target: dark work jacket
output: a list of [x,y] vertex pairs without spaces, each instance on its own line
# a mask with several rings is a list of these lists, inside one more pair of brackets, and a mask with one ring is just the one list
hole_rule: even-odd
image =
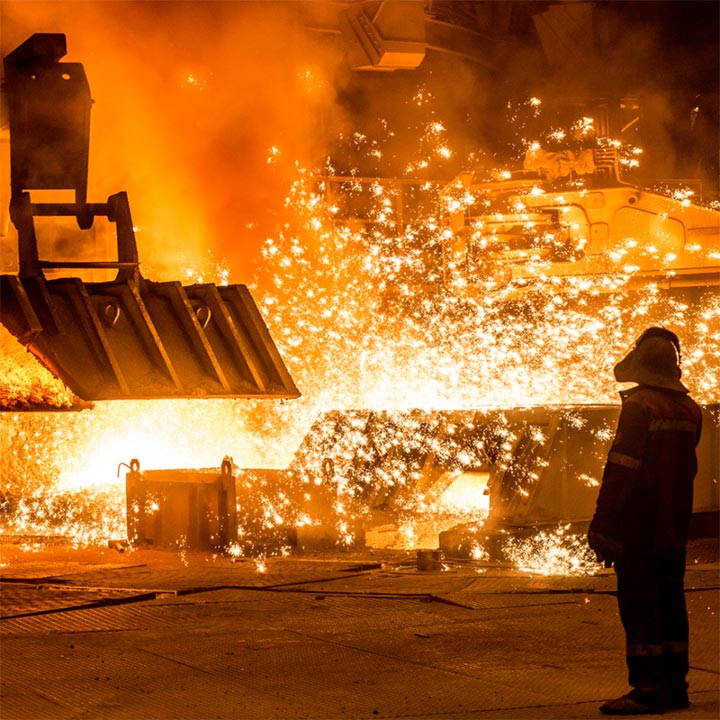
[[625,554],[644,555],[685,550],[693,501],[693,481],[697,470],[696,449],[701,433],[702,415],[699,407],[686,393],[641,385],[620,393],[623,402],[616,433],[605,467],[594,516],[589,529],[621,543]]

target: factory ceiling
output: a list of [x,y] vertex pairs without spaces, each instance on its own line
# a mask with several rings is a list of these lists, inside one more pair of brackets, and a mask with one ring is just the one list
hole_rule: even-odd
[[660,26],[668,24],[675,40],[681,42],[689,27],[696,39],[713,34],[713,23],[702,24],[702,17],[711,20],[713,3],[631,2],[611,3],[600,0],[569,0],[485,2],[472,0],[394,0],[390,2],[375,0],[348,0],[336,2],[301,2],[301,12],[305,26],[312,31],[340,35],[349,47],[348,57],[354,69],[382,71],[417,68],[428,50],[455,55],[494,68],[504,53],[520,40],[527,41],[530,31],[540,42],[548,64],[556,66],[569,64],[615,42],[626,21],[640,20]]

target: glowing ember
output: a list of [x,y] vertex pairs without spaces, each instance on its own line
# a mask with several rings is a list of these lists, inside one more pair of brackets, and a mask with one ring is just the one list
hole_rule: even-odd
[[482,515],[487,515],[489,511],[489,495],[487,488],[489,473],[478,473],[468,472],[466,473],[458,473],[456,478],[443,494],[439,504],[448,510],[458,512],[463,511],[469,514],[476,513]]
[[28,352],[16,340],[4,326],[0,325],[0,378],[2,378],[2,386],[0,390],[0,410],[20,410],[40,406],[62,409],[72,407],[76,399],[68,389],[47,370],[28,356]]

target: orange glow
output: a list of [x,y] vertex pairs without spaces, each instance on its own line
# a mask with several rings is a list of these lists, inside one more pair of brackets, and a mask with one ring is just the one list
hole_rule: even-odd
[[489,473],[480,473],[466,472],[459,473],[452,483],[444,492],[439,501],[439,505],[449,511],[463,511],[474,516],[488,515],[490,508],[487,487]]
[[[391,188],[380,183],[374,188],[375,228],[369,237],[338,221],[307,173],[301,173],[286,199],[296,218],[265,243],[262,288],[272,284],[273,291],[255,293],[261,311],[304,397],[285,404],[263,401],[186,400],[98,403],[94,410],[70,415],[7,414],[3,419],[3,458],[26,457],[24,475],[18,479],[16,467],[2,474],[27,488],[29,472],[39,493],[19,507],[4,532],[20,534],[61,534],[76,537],[78,542],[102,542],[110,533],[122,533],[124,519],[123,476],[117,477],[118,465],[137,457],[144,468],[217,467],[224,455],[231,455],[239,467],[286,467],[317,414],[330,409],[365,408],[398,409],[420,408],[453,409],[549,404],[614,402],[616,390],[611,367],[627,348],[629,328],[642,328],[649,318],[692,333],[695,340],[684,345],[684,376],[699,401],[712,401],[720,384],[720,299],[695,309],[666,297],[653,285],[630,294],[622,289],[627,277],[613,276],[617,291],[604,295],[598,307],[580,286],[574,291],[535,297],[527,307],[534,316],[508,316],[504,292],[475,299],[449,293],[431,299],[403,278],[419,258],[412,227],[399,231],[388,198]],[[432,546],[437,533],[465,521],[479,521],[488,510],[474,501],[459,500],[452,486],[429,507],[416,498],[402,510],[399,524],[376,536],[377,543],[402,548]],[[252,485],[243,489],[262,510],[264,530],[274,533],[284,525],[308,522],[301,507],[277,488]],[[542,567],[578,572],[587,567],[576,538],[557,536],[552,557],[542,559],[542,543],[518,549],[516,564],[538,573]],[[342,494],[336,507],[340,542],[354,543],[357,506]],[[87,507],[91,497],[102,509],[103,523],[68,511],[68,522],[52,524],[59,503],[68,508]],[[227,281],[229,276],[220,263],[207,263],[201,268],[185,270],[187,280]]]
[[[214,3],[195,3],[173,38],[142,3],[135,4],[131,25],[121,34],[98,33],[115,11],[101,3],[82,3],[70,14],[66,3],[4,3],[4,51],[25,39],[29,31],[67,31],[73,57],[86,65],[94,97],[90,189],[100,200],[122,188],[128,192],[136,221],[143,273],[148,278],[224,284],[252,280],[254,298],[303,397],[291,402],[216,400],[131,401],[98,403],[93,410],[69,414],[7,412],[1,417],[0,446],[3,492],[17,500],[4,512],[4,534],[71,537],[77,544],[101,543],[125,533],[124,464],[137,457],[144,469],[216,467],[229,454],[239,468],[286,468],[316,416],[331,409],[458,409],[617,402],[612,366],[647,322],[668,325],[686,341],[683,354],[683,375],[698,402],[717,402],[720,379],[720,296],[697,308],[651,284],[631,292],[632,265],[603,277],[604,295],[580,281],[560,287],[536,258],[537,277],[548,279],[542,291],[519,301],[489,277],[485,294],[470,294],[462,280],[443,284],[454,260],[441,254],[453,235],[431,185],[424,186],[428,204],[411,221],[400,214],[396,186],[379,178],[364,187],[359,168],[344,200],[358,201],[364,216],[342,209],[323,176],[333,172],[317,158],[326,140],[317,124],[318,109],[329,106],[332,83],[312,68],[285,74],[319,49],[288,43],[288,30],[257,16],[209,43],[194,25],[216,22],[208,14]],[[440,531],[471,520],[481,525],[487,513],[486,474],[461,474],[434,502],[411,497],[383,531],[385,546],[405,548],[434,546]],[[69,408],[74,398],[1,330],[5,404],[12,410],[35,401]],[[515,566],[534,572],[589,572],[585,547],[564,531],[516,546]],[[238,492],[241,504],[250,497],[264,532],[316,523],[287,488],[250,480]],[[424,177],[458,154],[444,122],[435,118],[421,128],[415,150],[404,169],[408,178]],[[354,543],[361,512],[351,490],[341,487],[335,505],[339,542]],[[383,144],[358,132],[349,137],[363,160],[383,158]],[[642,151],[608,139],[629,167],[639,162]],[[482,202],[465,188],[446,200],[455,208]],[[412,103],[419,109],[429,102],[431,92],[420,88]],[[171,89],[164,71],[181,48],[176,64]],[[592,119],[583,117],[577,124],[580,134],[592,134]],[[128,52],[134,34],[143,36],[142,52]],[[543,101],[533,97],[525,103],[537,117]],[[222,67],[233,80],[219,79],[206,67]],[[496,178],[510,179],[509,168],[489,169]],[[541,148],[538,138],[523,138],[523,148]],[[264,554],[255,556],[258,573],[266,570]],[[311,459],[317,485],[322,458]],[[607,257],[622,261],[625,250],[621,246]],[[551,129],[546,137],[559,140],[566,130]],[[473,558],[486,559],[485,548],[475,547]],[[401,484],[409,479],[393,475],[387,482]],[[163,58],[160,68],[147,58]],[[690,203],[689,191],[677,199]]]

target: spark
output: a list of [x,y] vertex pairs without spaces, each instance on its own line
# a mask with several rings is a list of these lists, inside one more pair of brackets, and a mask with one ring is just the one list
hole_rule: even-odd
[[[335,197],[331,203],[318,185],[330,181],[299,165],[285,202],[291,218],[263,242],[262,261],[251,284],[269,331],[304,396],[294,402],[173,400],[98,404],[91,414],[58,417],[8,413],[2,426],[3,476],[14,480],[2,490],[17,501],[3,510],[3,532],[21,535],[62,536],[87,545],[123,535],[126,519],[123,478],[117,476],[118,464],[139,456],[143,468],[215,467],[229,452],[243,468],[262,467],[297,472],[297,486],[271,483],[262,473],[244,472],[238,488],[239,538],[226,549],[232,558],[254,557],[258,572],[266,572],[268,555],[251,549],[248,537],[281,537],[288,527],[315,527],[324,519],[314,514],[313,502],[325,492],[338,544],[345,547],[358,541],[358,523],[367,513],[369,493],[395,501],[394,542],[397,547],[417,547],[437,539],[438,532],[467,521],[481,525],[489,511],[486,446],[464,444],[459,425],[438,445],[437,429],[413,421],[408,411],[418,407],[457,411],[520,406],[616,402],[611,365],[627,347],[627,335],[651,317],[680,329],[693,325],[698,340],[684,352],[683,373],[694,381],[699,401],[716,401],[720,378],[720,298],[692,309],[650,287],[630,295],[627,287],[639,241],[627,237],[601,258],[607,265],[625,263],[622,272],[608,272],[596,282],[607,292],[600,303],[592,303],[593,286],[586,279],[553,279],[542,256],[556,239],[527,215],[522,226],[530,240],[524,256],[544,280],[543,292],[508,307],[509,289],[494,278],[494,262],[479,265],[475,286],[488,289],[473,296],[469,277],[456,274],[467,262],[446,255],[458,235],[446,222],[447,214],[477,211],[481,216],[468,225],[485,257],[503,251],[498,234],[487,230],[491,219],[490,199],[461,185],[442,195],[434,184],[422,184],[427,209],[401,227],[398,220],[398,187],[387,181],[364,182],[357,171],[343,199],[363,204],[362,223]],[[575,574],[593,571],[581,538],[564,529],[512,544],[514,565],[530,572]],[[432,121],[423,131],[418,154],[407,166],[409,176],[453,152],[443,123]],[[430,452],[451,470],[434,492],[415,492],[423,469],[402,457],[402,452],[423,457]],[[185,281],[230,283],[226,261],[210,256],[186,261]],[[493,216],[500,222],[509,210],[526,213],[534,196],[562,207],[563,227],[574,228],[571,202],[536,185],[520,200]],[[500,415],[492,424],[499,470],[510,466],[517,438]],[[348,427],[341,447],[333,446],[333,426],[316,428],[315,442],[302,444],[309,429],[329,410],[340,411]],[[390,423],[371,440],[365,432],[367,417],[348,408],[383,410]],[[379,157],[381,145],[357,131],[349,141],[366,156]],[[19,378],[16,391],[28,394],[53,386],[49,379]],[[332,446],[336,485],[330,486],[322,468]],[[487,550],[476,544],[470,551],[474,560],[486,559]],[[488,172],[496,179],[513,178],[507,167]],[[608,442],[614,429],[600,428],[594,437]],[[547,442],[545,434],[535,428],[529,436],[537,444]],[[268,152],[269,161],[280,153],[274,145]],[[539,109],[541,100],[531,97],[528,105]],[[599,481],[589,476],[581,480],[591,487]],[[415,98],[419,104],[429,97],[422,90]],[[621,150],[621,143],[607,139],[608,146]],[[717,251],[702,256],[718,260]],[[539,476],[530,471],[528,485]],[[288,549],[279,541],[279,555]]]
[[512,561],[519,569],[532,574],[541,575],[583,575],[594,574],[598,568],[594,555],[588,546],[584,535],[568,533],[569,526],[560,526],[552,531],[541,531],[526,539],[511,538],[507,541],[506,552]]
[[268,152],[267,160],[267,164],[276,164],[280,156],[280,149],[276,146],[272,146]]
[[576,134],[582,136],[592,135],[595,131],[594,122],[594,118],[584,116],[581,118],[574,122],[571,127]]
[[181,87],[186,88],[190,88],[196,90],[204,90],[207,88],[208,84],[207,80],[200,78],[197,74],[193,73],[189,73],[181,84]]

